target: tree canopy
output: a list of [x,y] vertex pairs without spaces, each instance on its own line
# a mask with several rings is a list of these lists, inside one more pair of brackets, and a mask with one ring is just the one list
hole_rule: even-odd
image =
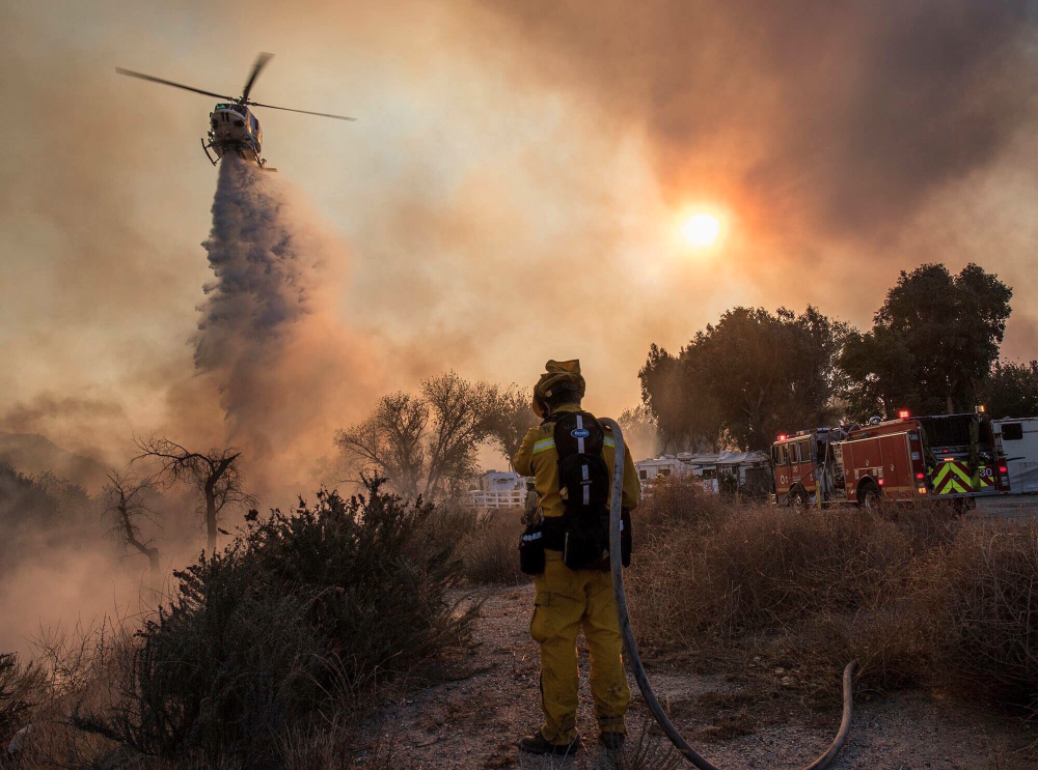
[[405,498],[413,499],[421,495],[429,500],[458,495],[478,470],[477,449],[484,442],[495,441],[505,453],[519,444],[532,415],[526,395],[515,388],[503,393],[498,387],[484,382],[470,382],[452,371],[424,381],[419,394],[396,393],[383,397],[372,415],[365,421],[337,432],[336,441],[350,475],[347,481],[360,482],[365,477],[381,476]]
[[987,412],[992,418],[1038,416],[1038,361],[1032,361],[1028,364],[1020,364],[996,362],[983,387],[981,401],[985,404]]
[[910,273],[903,271],[875,317],[872,331],[851,334],[838,363],[847,375],[847,399],[851,415],[858,418],[881,412],[891,414],[898,408],[907,408],[918,413],[969,411],[976,403],[982,387],[996,359],[1010,312],[1011,289],[994,275],[971,262],[956,277],[942,264],[925,264]]
[[765,449],[779,431],[797,426],[825,424],[832,416],[832,402],[841,378],[835,362],[848,328],[809,306],[802,315],[783,308],[773,314],[762,308],[738,307],[724,313],[716,325],[707,325],[675,357],[654,345],[640,374],[644,400],[656,417],[666,448],[717,448],[724,434],[730,442],[748,449]]

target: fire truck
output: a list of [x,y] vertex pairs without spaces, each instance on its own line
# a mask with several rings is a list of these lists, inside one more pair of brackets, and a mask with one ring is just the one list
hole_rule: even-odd
[[974,507],[976,497],[1009,493],[1010,488],[1007,464],[998,435],[993,432],[991,421],[978,409],[977,413],[913,417],[906,411],[899,412],[897,419],[885,420],[874,416],[867,424],[805,430],[778,437],[771,450],[775,486],[774,503],[794,507],[852,505],[875,511],[883,501],[918,502],[934,500],[950,500],[962,511]]

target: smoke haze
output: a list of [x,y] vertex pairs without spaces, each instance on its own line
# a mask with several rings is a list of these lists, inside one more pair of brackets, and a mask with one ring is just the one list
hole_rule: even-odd
[[279,473],[278,485],[303,489],[309,479],[305,473],[316,458],[331,452],[331,426],[361,418],[363,407],[370,405],[378,365],[367,341],[348,332],[336,317],[335,300],[344,293],[346,247],[303,201],[303,196],[275,172],[265,172],[230,155],[221,162],[214,203],[212,232],[204,245],[216,280],[205,287],[207,297],[195,341],[195,364],[198,371],[211,375],[221,394],[221,406],[226,419],[227,441],[244,449],[252,475],[262,468],[260,483],[270,486],[272,473]]
[[[412,388],[419,378],[451,367],[467,377],[530,384],[546,358],[581,357],[589,379],[589,409],[613,415],[638,401],[637,370],[651,341],[674,349],[732,304],[818,305],[823,312],[865,326],[900,269],[939,259],[955,270],[973,259],[1017,289],[1004,352],[1011,358],[1033,356],[1038,318],[1032,251],[1038,225],[1030,213],[1036,194],[1034,8],[1026,2],[972,0],[844,3],[694,2],[399,2],[391,6],[259,3],[149,7],[113,0],[86,5],[60,1],[0,7],[0,61],[8,113],[0,128],[0,221],[8,245],[0,294],[0,431],[38,432],[65,447],[118,465],[133,453],[132,436],[159,433],[205,445],[231,440],[301,484],[303,456],[320,454],[334,430],[365,412],[384,391]],[[236,209],[223,166],[212,213],[213,174],[196,143],[212,104],[204,97],[114,76],[119,65],[235,94],[258,49],[278,52],[254,93],[265,102],[358,115],[355,125],[260,109],[266,153],[281,175],[239,170],[238,191],[290,216],[289,225]],[[728,222],[725,243],[711,252],[691,252],[675,235],[682,213],[699,205],[719,211]],[[255,253],[232,253],[233,228],[248,230]]]

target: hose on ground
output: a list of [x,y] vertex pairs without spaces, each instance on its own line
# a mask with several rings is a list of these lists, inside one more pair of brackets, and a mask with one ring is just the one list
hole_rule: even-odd
[[[679,733],[662,708],[648,680],[635,643],[628,611],[622,571],[621,540],[621,516],[625,453],[625,447],[621,427],[612,419],[602,419],[600,423],[611,429],[616,447],[613,472],[609,529],[609,547],[613,589],[619,617],[620,630],[624,640],[629,664],[644,699],[653,717],[663,732],[687,761],[700,770],[719,770],[715,766],[698,754]],[[850,731],[853,704],[852,679],[856,664],[853,660],[843,671],[843,714],[838,732],[826,751],[804,770],[826,770],[841,751]]]

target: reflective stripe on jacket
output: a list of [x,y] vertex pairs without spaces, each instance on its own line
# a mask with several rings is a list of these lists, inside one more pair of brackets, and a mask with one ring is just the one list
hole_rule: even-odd
[[[558,456],[554,442],[554,422],[550,418],[544,424],[528,431],[518,452],[513,459],[513,467],[521,476],[535,476],[535,487],[545,517],[561,516],[565,509],[559,490]],[[640,504],[640,484],[631,454],[628,447],[625,457],[622,505],[626,510],[633,510]],[[609,429],[603,425],[605,432],[603,455],[612,481],[615,453],[615,441]],[[555,413],[583,411],[580,406],[567,404],[559,407]]]

